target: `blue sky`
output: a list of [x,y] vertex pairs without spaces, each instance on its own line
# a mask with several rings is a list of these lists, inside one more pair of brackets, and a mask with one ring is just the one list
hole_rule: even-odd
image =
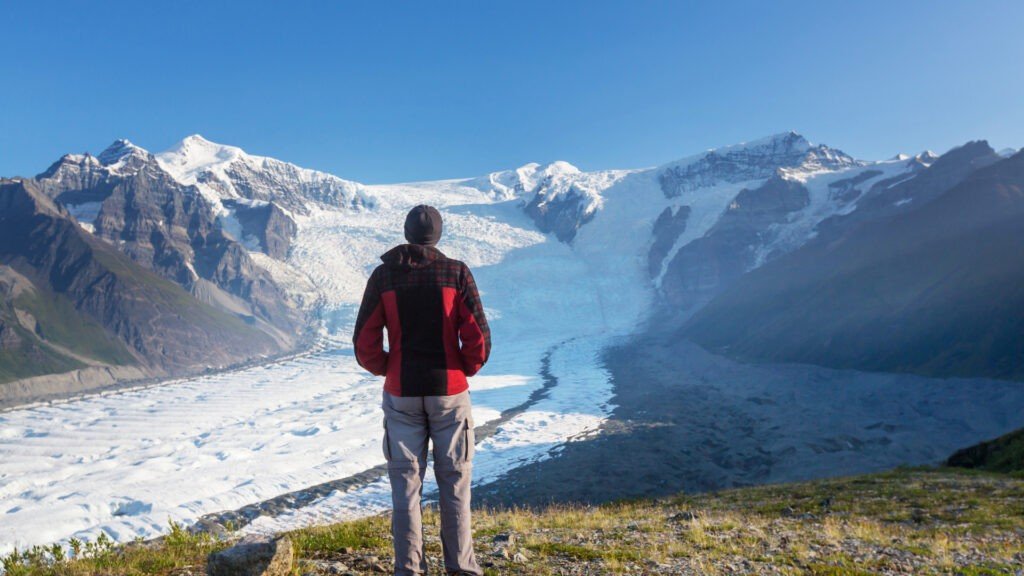
[[0,175],[35,175],[65,152],[98,151],[121,136],[153,151],[163,150],[190,133],[356,180],[373,183],[473,176],[534,161],[568,160],[584,169],[643,167],[708,149],[790,129],[863,158],[873,159],[930,148],[940,152],[969,139],[987,138],[995,148],[1024,145],[1024,2],[565,2],[57,2],[11,0],[0,3],[0,78]]

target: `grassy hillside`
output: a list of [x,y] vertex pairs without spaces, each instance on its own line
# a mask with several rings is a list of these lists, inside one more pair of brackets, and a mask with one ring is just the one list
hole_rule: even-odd
[[1024,477],[1024,428],[989,441],[957,451],[949,458],[947,465],[952,466],[1008,473],[1020,477]]
[[11,327],[22,341],[14,348],[0,350],[0,384],[24,378],[53,373],[61,373],[85,367],[85,364],[62,354],[32,339],[33,335],[19,326]]
[[[952,469],[914,469],[857,477],[731,490],[718,493],[616,503],[598,507],[555,507],[539,510],[477,511],[474,521],[477,555],[488,574],[552,575],[557,574],[809,574],[828,575],[897,574],[1014,574],[1024,563],[1024,480],[1000,474]],[[193,536],[178,528],[160,543],[116,548],[107,543],[90,543],[89,558],[55,563],[47,552],[37,549],[26,561],[6,560],[7,574],[202,574],[207,554],[228,545],[209,536]],[[378,574],[390,568],[389,518],[381,516],[287,533],[299,558],[293,574]],[[438,514],[429,510],[425,518],[427,548],[432,573],[441,573]]]
[[[35,290],[25,290],[9,302],[0,303],[4,308],[0,313],[6,324],[18,334],[21,344],[14,350],[0,350],[0,383],[38,375],[65,372],[87,366],[82,360],[69,355],[64,351],[71,350],[81,358],[109,365],[130,365],[136,362],[126,346],[109,335],[98,322],[79,313],[65,298],[52,294],[44,296]],[[35,329],[32,333],[19,324],[15,311],[25,314],[35,323]]]

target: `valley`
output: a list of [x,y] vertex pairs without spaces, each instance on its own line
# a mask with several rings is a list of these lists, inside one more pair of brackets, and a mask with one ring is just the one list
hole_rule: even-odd
[[[685,331],[708,325],[703,309],[724,315],[738,288],[826,235],[928,205],[980,168],[1016,161],[977,144],[965,160],[926,153],[877,162],[859,160],[793,133],[784,133],[651,168],[584,172],[567,163],[531,164],[477,178],[387,185],[359,184],[193,137],[156,156],[122,140],[97,157],[69,155],[39,177],[9,186],[40,187],[49,217],[76,239],[172,294],[191,309],[238,327],[233,351],[215,357],[218,363],[248,359],[251,365],[201,375],[177,374],[160,350],[174,344],[184,355],[225,351],[183,335],[167,341],[123,338],[109,331],[147,318],[142,313],[95,325],[151,373],[167,372],[162,384],[12,408],[0,414],[0,550],[103,534],[119,542],[158,536],[173,522],[266,533],[372,514],[389,506],[387,486],[381,475],[380,381],[359,369],[352,355],[351,330],[366,278],[384,251],[401,241],[405,211],[422,202],[438,207],[446,221],[439,250],[472,266],[490,322],[494,347],[490,363],[471,382],[475,421],[482,432],[473,472],[480,502],[502,504],[581,499],[593,501],[832,476],[942,461],[951,451],[1020,427],[1024,401],[1019,382],[993,379],[983,372],[899,373],[781,362],[746,363],[719,340],[713,354],[691,342]],[[1,264],[52,292],[24,253],[10,251]],[[61,302],[86,316],[94,296],[85,289]],[[47,347],[49,331],[17,334]],[[12,300],[10,316],[24,319],[24,305]],[[933,226],[956,215],[942,210]]]

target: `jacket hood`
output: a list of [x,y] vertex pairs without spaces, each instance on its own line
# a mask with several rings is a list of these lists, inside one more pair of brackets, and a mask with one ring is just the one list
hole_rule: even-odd
[[403,244],[394,247],[380,257],[386,265],[402,269],[414,269],[425,268],[431,265],[436,261],[447,257],[435,247],[418,244]]

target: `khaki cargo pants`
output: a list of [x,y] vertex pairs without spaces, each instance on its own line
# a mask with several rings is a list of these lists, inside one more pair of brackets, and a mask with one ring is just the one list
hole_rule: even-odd
[[393,510],[392,528],[394,544],[396,576],[413,576],[427,573],[427,564],[423,549],[421,506],[422,485],[427,463],[428,438],[433,443],[434,470],[439,490],[441,525],[441,537],[445,566],[448,574],[483,575],[474,555],[471,530],[470,491],[474,438],[469,391],[450,396],[398,397],[384,391],[382,405],[385,415],[383,448],[388,464],[388,474],[392,488]]

